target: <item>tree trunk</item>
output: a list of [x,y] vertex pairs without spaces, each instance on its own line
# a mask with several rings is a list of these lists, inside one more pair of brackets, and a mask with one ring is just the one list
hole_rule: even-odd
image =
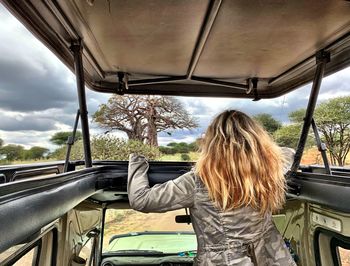
[[149,107],[150,107],[148,115],[147,138],[148,145],[149,144],[157,147],[158,145],[157,133],[156,120],[156,114],[157,116],[156,110],[152,102],[151,102]]
[[144,140],[143,136],[138,134],[134,132],[126,132],[129,140],[135,140],[143,142],[143,138]]
[[148,144],[152,145],[153,146],[158,146],[157,131],[157,130],[154,119],[151,118],[149,121],[148,128]]

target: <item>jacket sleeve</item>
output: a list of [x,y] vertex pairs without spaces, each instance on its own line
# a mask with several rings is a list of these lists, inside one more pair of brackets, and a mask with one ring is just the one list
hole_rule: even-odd
[[285,175],[290,169],[293,163],[295,154],[295,150],[291,148],[285,147],[281,147],[283,159],[283,170]]
[[193,172],[189,172],[173,180],[168,181],[162,184],[158,184],[150,188],[148,178],[148,173],[149,165],[145,157],[137,155],[130,155],[128,173],[128,183],[127,187],[130,206],[134,209],[143,212],[164,212],[184,208],[188,208],[193,205],[194,197],[194,188],[195,184]]

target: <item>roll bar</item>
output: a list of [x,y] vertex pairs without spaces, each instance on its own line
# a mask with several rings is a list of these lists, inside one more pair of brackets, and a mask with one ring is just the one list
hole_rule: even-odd
[[[301,133],[290,173],[296,173],[300,165],[301,159],[305,146],[310,127],[312,126],[315,135],[318,148],[322,155],[323,160],[328,174],[332,174],[325,151],[325,145],[321,143],[317,128],[313,116],[319,92],[327,63],[330,62],[330,52],[323,50],[316,53],[316,65],[317,65],[307,108]],[[90,142],[88,118],[88,114],[86,102],[84,71],[82,59],[82,51],[83,47],[81,39],[77,42],[71,45],[71,49],[74,54],[74,62],[77,85],[77,89],[79,102],[79,108],[74,126],[73,135],[73,142],[79,117],[80,117],[81,121],[83,139],[84,153],[85,159],[84,159],[86,168],[92,167],[92,160]],[[68,146],[65,164],[65,171],[67,171],[67,166],[69,162],[70,147],[72,144],[72,137],[68,141]]]
[[[304,150],[309,130],[312,124],[314,111],[315,109],[318,96],[323,76],[325,71],[326,65],[330,60],[330,53],[326,51],[322,50],[316,53],[316,63],[317,65],[315,75],[313,81],[312,88],[310,94],[309,100],[304,119],[304,121],[300,137],[296,151],[293,163],[291,169],[291,173],[296,173],[300,165],[301,158]],[[312,127],[317,133],[315,133],[317,139],[318,134],[316,126]],[[324,165],[328,165],[328,169],[329,167],[328,162]],[[323,159],[327,159],[326,155]]]
[[72,44],[71,49],[74,55],[74,66],[76,78],[79,104],[79,113],[81,121],[82,134],[83,138],[84,158],[86,168],[92,167],[92,160],[90,143],[90,139],[88,119],[88,114],[86,100],[85,86],[84,71],[82,57],[82,51],[83,47],[81,39],[77,42]]

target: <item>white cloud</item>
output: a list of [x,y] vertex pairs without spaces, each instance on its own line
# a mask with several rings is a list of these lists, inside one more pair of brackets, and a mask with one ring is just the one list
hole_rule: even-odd
[[195,141],[199,136],[197,137],[192,135],[188,135],[181,138],[175,138],[170,136],[168,137],[159,137],[159,145],[166,146],[168,143],[173,142],[183,142],[190,143]]
[[8,133],[10,132],[0,130],[0,138],[4,140],[5,144],[17,144],[22,145],[26,148],[29,148],[33,146],[38,146],[45,147],[51,150],[53,150],[58,147],[49,142],[49,137],[55,133],[55,131],[51,131],[41,132],[32,130],[24,131],[19,131],[11,132],[11,134]]

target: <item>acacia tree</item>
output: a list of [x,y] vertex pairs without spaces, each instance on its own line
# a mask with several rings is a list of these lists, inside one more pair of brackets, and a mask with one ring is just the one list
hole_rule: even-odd
[[128,96],[113,95],[108,101],[108,103],[100,105],[98,109],[93,116],[93,120],[99,124],[102,127],[108,130],[117,130],[125,132],[129,139],[142,141],[155,146],[158,146],[158,141],[157,136],[159,132],[165,131],[171,129],[191,129],[197,127],[197,123],[189,114],[178,100],[174,98],[161,96],[137,95],[126,95]]
[[[59,146],[65,145],[66,144],[69,137],[72,136],[72,132],[68,131],[63,131],[61,132],[56,132],[50,139],[51,142]],[[75,137],[75,141],[82,139],[82,135],[81,131],[76,131]]]
[[[340,166],[344,166],[348,154],[350,150],[350,96],[345,97],[338,97],[322,103],[317,106],[315,110],[314,117],[316,123],[320,134],[328,149],[330,156],[331,162],[333,165],[337,164]],[[305,114],[305,109],[300,109],[293,112],[289,116],[292,122],[297,123],[301,123]]]
[[322,103],[316,108],[314,116],[319,130],[322,135],[324,140],[328,147],[331,159],[333,164],[338,163],[339,166],[344,166],[347,156],[350,150],[350,96],[346,97],[341,97],[332,99],[327,102]]

